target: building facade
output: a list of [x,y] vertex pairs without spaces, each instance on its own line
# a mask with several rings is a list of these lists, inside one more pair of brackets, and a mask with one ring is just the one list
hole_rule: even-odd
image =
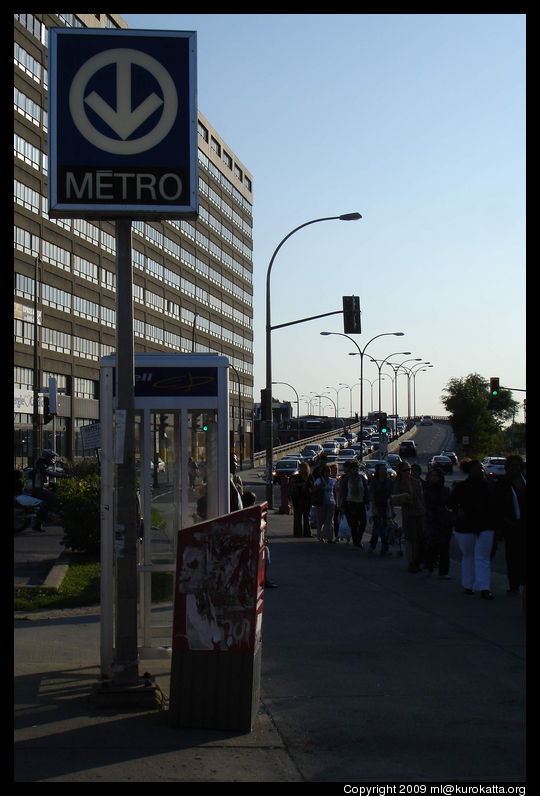
[[[48,27],[128,28],[120,16],[113,14],[14,14],[14,389],[15,467],[25,466],[32,457],[34,448],[53,447],[66,459],[84,456],[80,428],[99,420],[99,359],[116,351],[116,240],[113,220],[51,219],[48,214]],[[230,444],[246,461],[253,453],[253,340],[252,175],[207,120],[198,113],[198,168],[199,212],[198,219],[132,223],[132,249],[135,352],[216,352],[228,357],[230,364]],[[59,391],[57,414],[49,421],[42,396],[53,378]],[[38,423],[33,406],[39,406]]]

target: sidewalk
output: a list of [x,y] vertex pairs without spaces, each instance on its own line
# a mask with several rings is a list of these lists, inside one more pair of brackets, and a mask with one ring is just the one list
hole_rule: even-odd
[[[388,782],[523,783],[525,779],[525,616],[520,598],[506,595],[506,578],[496,574],[492,586],[496,599],[491,602],[461,593],[458,565],[452,561],[452,580],[407,573],[403,557],[381,558],[342,543],[330,546],[292,537],[292,516],[269,513],[273,578],[279,587],[265,593],[260,713],[252,734],[184,729],[169,727],[166,704],[162,710],[121,711],[91,707],[88,697],[99,676],[99,609],[29,613],[19,612],[15,618],[15,781],[114,782]],[[169,657],[140,660],[139,673],[150,672],[165,695],[169,694]]]

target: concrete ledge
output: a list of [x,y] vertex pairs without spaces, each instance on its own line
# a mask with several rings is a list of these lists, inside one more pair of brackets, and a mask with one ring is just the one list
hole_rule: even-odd
[[65,553],[62,553],[51,568],[43,584],[42,588],[48,588],[58,590],[69,568],[69,559],[67,558]]

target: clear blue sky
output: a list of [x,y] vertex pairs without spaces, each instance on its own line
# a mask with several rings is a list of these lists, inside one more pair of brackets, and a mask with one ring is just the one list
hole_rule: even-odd
[[[131,28],[193,30],[198,34],[198,107],[252,173],[254,192],[254,313],[255,401],[265,385],[265,291],[267,266],[276,246],[293,228],[312,219],[357,211],[364,217],[356,222],[332,221],[311,225],[293,235],[278,253],[271,273],[272,325],[341,309],[341,295],[360,295],[363,333],[355,338],[361,350],[371,338],[383,332],[404,331],[404,337],[383,337],[370,344],[364,359],[364,378],[374,381],[379,373],[367,355],[382,359],[395,352],[411,351],[391,361],[419,358],[435,365],[416,377],[416,408],[419,413],[444,414],[441,396],[449,380],[477,372],[484,377],[499,376],[503,386],[525,389],[525,14],[121,14]],[[360,358],[347,356],[357,348],[345,337],[319,335],[319,331],[343,332],[341,315],[273,331],[273,380],[290,384],[301,395],[327,392],[336,403],[338,385],[358,383]],[[398,413],[408,413],[404,376],[400,377]],[[276,384],[274,397],[296,402],[292,388]],[[345,388],[339,392],[340,414],[348,411],[352,392]],[[382,408],[390,410],[390,379],[383,379]],[[353,410],[359,407],[359,387],[352,390]],[[364,411],[371,407],[369,384],[364,393]],[[513,397],[521,403],[526,393],[515,392]],[[307,403],[301,399],[300,412],[307,412]],[[323,412],[334,414],[330,401]]]

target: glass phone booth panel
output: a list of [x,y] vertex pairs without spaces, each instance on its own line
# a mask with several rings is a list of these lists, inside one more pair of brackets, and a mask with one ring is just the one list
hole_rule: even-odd
[[[201,521],[227,513],[229,507],[228,359],[215,354],[135,354],[135,404],[136,450],[135,461],[141,522],[138,563],[139,581],[139,650],[170,648],[172,635],[173,589],[178,531]],[[102,358],[102,378],[101,413],[105,421],[104,428],[113,428],[114,390],[114,368],[115,356]],[[114,479],[114,433],[110,433],[109,444],[102,445],[102,471],[109,475],[102,479],[102,507],[113,503]],[[114,577],[114,518],[102,510],[102,570]],[[102,635],[102,655],[110,656],[113,628]],[[114,589],[102,588],[102,600],[114,601]],[[115,605],[109,605],[113,616]]]

